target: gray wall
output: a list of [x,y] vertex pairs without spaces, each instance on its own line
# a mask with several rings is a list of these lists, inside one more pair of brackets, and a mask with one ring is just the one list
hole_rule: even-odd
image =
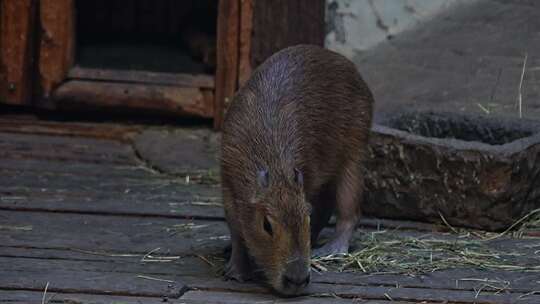
[[352,59],[355,54],[369,48],[386,39],[412,27],[417,26],[441,12],[449,9],[457,4],[470,3],[477,0],[327,0],[327,32],[325,43],[327,47],[345,55]]

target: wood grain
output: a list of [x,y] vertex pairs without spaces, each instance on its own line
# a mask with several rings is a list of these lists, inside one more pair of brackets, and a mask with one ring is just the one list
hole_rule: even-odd
[[214,105],[214,129],[220,129],[223,121],[223,117],[226,110],[227,105],[237,89],[238,67],[238,52],[240,13],[240,5],[239,0],[219,0],[218,15],[217,52],[216,85],[216,89]]
[[30,104],[32,96],[31,91],[33,83],[34,37],[34,28],[36,16],[36,1],[32,0],[4,0],[0,2],[0,103],[15,104]]
[[40,0],[40,24],[42,29],[40,45],[39,64],[39,71],[41,92],[42,96],[45,100],[49,98],[54,90],[59,85],[66,79],[68,71],[74,63],[75,55],[75,44],[76,40],[75,33],[75,6],[73,0]]
[[252,22],[253,30],[251,42],[251,62],[252,68],[256,67],[274,53],[286,47],[298,44],[312,44],[323,46],[325,34],[325,25],[324,18],[326,1],[322,0],[298,0],[294,1],[284,0],[269,1],[259,0],[253,0],[253,11]]
[[132,126],[112,124],[95,124],[75,122],[62,122],[46,121],[31,119],[20,119],[15,118],[11,119],[0,119],[0,132],[7,132],[19,134],[48,135],[53,135],[73,137],[79,136],[88,138],[111,139],[127,143],[132,135],[142,130],[142,126]]
[[194,88],[201,88],[214,89],[214,78],[211,76],[202,74],[197,75],[142,71],[128,70],[130,71],[121,70],[86,68],[78,66],[75,66],[70,69],[67,76],[69,79],[84,80],[95,80],[111,82],[137,83],[146,84],[170,85],[174,86]]
[[239,86],[241,86],[246,82],[249,77],[251,73],[253,68],[251,62],[251,41],[253,38],[253,12],[254,0],[241,0],[240,14],[240,18],[239,57],[238,78]]
[[[121,296],[117,296],[98,294],[63,293],[57,292],[52,292],[46,295],[45,303],[66,304],[85,304],[108,303],[137,304],[145,303],[146,304],[163,304],[165,297],[161,296],[157,297]],[[43,291],[8,290],[0,290],[0,298],[6,303],[16,303],[20,304],[25,303],[40,303],[43,299]],[[196,302],[190,302],[186,300],[184,304],[200,304]]]
[[[377,304],[447,303],[452,304],[497,304],[518,303],[535,304],[540,302],[540,297],[536,292],[540,275],[536,272],[527,272],[458,268],[413,275],[394,273],[327,272],[313,273],[311,285],[301,297],[284,299],[274,295],[263,283],[224,281],[221,274],[225,263],[224,249],[229,242],[227,226],[222,215],[210,217],[211,212],[221,207],[213,205],[200,205],[197,211],[190,202],[219,202],[219,187],[181,182],[178,178],[154,172],[137,156],[128,142],[93,137],[93,132],[88,133],[91,138],[84,137],[85,132],[75,131],[80,136],[58,136],[22,133],[0,133],[0,285],[0,299],[7,303],[40,303],[47,282],[49,303],[69,304],[114,303],[175,303],[198,304],[267,303],[358,303]],[[397,237],[412,238],[424,237],[460,239],[458,235],[439,233],[431,226],[413,225],[403,222],[386,223],[374,221],[357,233],[376,233],[382,230]],[[504,237],[484,244],[501,252],[518,252],[508,259],[538,266],[537,239],[513,239]],[[156,257],[169,258],[168,262],[156,261]],[[193,159],[186,157],[184,162],[193,163]]]
[[71,80],[62,85],[54,92],[53,97],[60,108],[71,108],[98,107],[102,109],[128,109],[172,115],[185,116],[213,117],[213,109],[207,106],[207,101],[200,89],[195,88],[155,85],[120,83]]

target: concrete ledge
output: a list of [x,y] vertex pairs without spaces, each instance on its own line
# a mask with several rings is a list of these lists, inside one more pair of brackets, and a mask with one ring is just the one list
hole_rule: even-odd
[[364,209],[367,214],[390,218],[410,219],[433,222],[441,222],[441,214],[452,225],[489,230],[498,230],[506,228],[528,212],[540,207],[540,122],[515,119],[500,119],[451,113],[415,112],[396,115],[383,121],[388,127],[375,124],[370,144],[370,157],[366,172],[366,201]]

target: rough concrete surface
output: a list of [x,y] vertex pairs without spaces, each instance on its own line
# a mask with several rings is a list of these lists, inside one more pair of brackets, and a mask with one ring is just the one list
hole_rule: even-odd
[[451,9],[457,5],[469,4],[478,0],[358,0],[327,0],[326,22],[327,26],[327,33],[325,39],[325,46],[352,58],[355,52],[364,51],[387,39],[430,19],[443,11]]
[[147,163],[151,167],[161,172],[178,176],[214,174],[218,166],[219,134],[206,129],[148,129],[135,136],[133,141],[133,145],[139,157]]
[[533,120],[485,117],[452,113],[407,113],[397,114],[383,123],[392,127],[374,126],[370,143],[370,156],[367,162],[366,179],[366,199],[363,210],[367,214],[375,214],[380,217],[411,219],[434,222],[440,222],[443,217],[452,225],[487,230],[503,230],[527,214],[540,207],[540,123]]
[[376,120],[386,113],[398,112],[404,109],[417,108],[481,114],[487,115],[519,117],[518,97],[521,83],[521,91],[522,117],[540,120],[540,59],[538,55],[540,48],[540,1],[481,0],[473,1],[466,5],[456,5],[452,9],[444,11],[431,19],[395,36],[364,52],[357,52],[353,59],[374,93],[377,105]]

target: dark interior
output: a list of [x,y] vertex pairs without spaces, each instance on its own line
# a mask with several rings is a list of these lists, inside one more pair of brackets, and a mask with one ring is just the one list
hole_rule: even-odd
[[440,138],[449,138],[467,141],[484,143],[494,145],[502,145],[523,138],[528,137],[540,131],[538,124],[525,120],[519,121],[515,120],[501,119],[477,115],[463,115],[454,113],[410,112],[388,118],[381,122],[383,125],[425,137]]
[[217,14],[217,0],[152,0],[76,0],[76,14],[77,26],[76,30],[77,44],[76,62],[79,66],[97,68],[198,74],[202,73],[213,74],[215,70],[215,61]]

